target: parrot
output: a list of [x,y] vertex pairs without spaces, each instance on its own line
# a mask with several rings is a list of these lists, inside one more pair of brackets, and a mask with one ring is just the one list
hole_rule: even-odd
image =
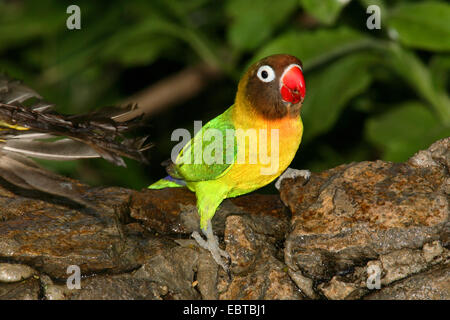
[[[91,206],[83,198],[83,191],[78,189],[76,184],[69,180],[45,170],[30,158],[57,160],[71,160],[101,157],[119,166],[126,166],[123,156],[145,163],[149,162],[143,153],[153,145],[146,142],[148,137],[126,137],[125,133],[142,126],[142,114],[135,113],[136,105],[129,105],[125,108],[113,107],[106,107],[89,113],[77,115],[63,115],[54,111],[54,105],[44,101],[39,94],[19,81],[11,78],[4,74],[0,74],[0,177],[12,184],[23,189],[36,190],[54,195],[68,198],[85,206]],[[136,114],[127,121],[118,121],[122,117],[132,114]]]
[[[251,65],[240,79],[233,105],[224,112],[204,125],[182,149],[175,158],[164,162],[168,176],[150,185],[148,189],[158,189],[178,187],[186,187],[196,195],[197,210],[200,218],[200,229],[206,238],[206,240],[195,230],[192,235],[199,245],[210,252],[217,264],[227,271],[228,265],[222,258],[229,260],[229,254],[219,247],[218,238],[214,235],[211,220],[222,201],[227,198],[236,197],[256,190],[270,183],[282,174],[287,169],[294,157],[301,143],[303,128],[300,112],[306,93],[306,89],[302,63],[297,57],[286,54],[277,54],[266,57]],[[225,153],[215,152],[215,159],[220,161],[207,161],[201,156],[199,161],[190,161],[208,148],[214,139],[207,139],[208,130],[218,131],[224,135],[233,131],[235,137],[221,142]],[[263,146],[268,153],[275,152],[275,157],[268,162],[261,155]],[[257,132],[266,132],[266,134],[256,134],[252,144],[248,133],[252,131]],[[273,166],[273,170],[263,170]]]

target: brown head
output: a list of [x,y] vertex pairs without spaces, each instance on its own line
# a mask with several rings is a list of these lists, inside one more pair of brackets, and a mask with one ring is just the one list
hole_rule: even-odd
[[277,54],[262,59],[251,66],[247,71],[240,81],[236,98],[236,102],[243,103],[253,109],[259,114],[268,119],[277,119],[282,118],[288,115],[298,116],[306,92],[301,60],[293,56],[284,54]]

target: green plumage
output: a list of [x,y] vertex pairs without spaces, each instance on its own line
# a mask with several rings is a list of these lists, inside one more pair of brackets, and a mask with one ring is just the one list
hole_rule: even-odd
[[[230,139],[226,139],[227,133],[232,134],[235,129],[231,119],[231,111],[233,107],[231,107],[219,116],[208,122],[183,149],[178,156],[174,167],[177,173],[184,180],[188,182],[211,180],[215,179],[226,173],[234,161],[237,151],[234,135]],[[223,144],[220,149],[213,150],[214,143],[216,138],[212,135],[218,135],[219,138],[222,138]],[[212,163],[206,163],[204,159],[211,154]],[[227,152],[230,159],[227,160]],[[197,152],[201,149],[201,153]]]
[[152,189],[161,189],[168,188],[183,187],[183,185],[176,183],[176,182],[165,179],[161,179],[159,180],[147,188]]
[[[182,150],[179,154],[175,162],[168,167],[168,172],[172,177],[179,178],[186,182],[187,186],[190,190],[195,191],[197,196],[197,205],[201,220],[201,225],[202,229],[206,229],[206,222],[211,219],[222,200],[226,198],[226,195],[229,189],[225,186],[221,187],[215,180],[224,175],[232,166],[236,158],[237,152],[237,145],[234,133],[235,128],[232,122],[231,116],[233,105],[222,114],[207,123]],[[161,179],[147,188],[152,189],[159,189],[171,187],[181,187],[182,185],[166,179]],[[216,137],[221,138],[223,142],[219,148],[217,144],[214,144]],[[214,161],[207,163],[205,153]]]

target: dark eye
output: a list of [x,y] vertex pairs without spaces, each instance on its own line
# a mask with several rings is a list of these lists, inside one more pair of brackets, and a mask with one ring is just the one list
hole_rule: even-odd
[[264,82],[270,82],[274,80],[275,78],[275,73],[273,69],[268,65],[264,65],[260,67],[257,72],[257,75],[260,80]]

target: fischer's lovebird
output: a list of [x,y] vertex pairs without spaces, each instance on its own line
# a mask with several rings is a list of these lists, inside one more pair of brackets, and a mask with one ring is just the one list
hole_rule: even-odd
[[[160,189],[168,187],[187,187],[196,194],[198,212],[200,216],[200,226],[207,239],[207,242],[195,231],[193,236],[201,246],[209,250],[218,264],[227,270],[227,266],[220,257],[228,258],[228,254],[219,248],[217,239],[213,234],[211,220],[223,199],[249,193],[270,183],[286,170],[296,154],[302,138],[303,126],[300,115],[300,111],[306,92],[301,60],[291,55],[280,54],[267,57],[257,62],[250,67],[240,80],[234,104],[223,113],[207,123],[181,151],[176,158],[165,167],[169,175],[148,187],[152,189]],[[211,149],[211,143],[221,146],[211,153],[214,161],[208,161],[204,152]],[[219,138],[224,138],[218,145]]]

